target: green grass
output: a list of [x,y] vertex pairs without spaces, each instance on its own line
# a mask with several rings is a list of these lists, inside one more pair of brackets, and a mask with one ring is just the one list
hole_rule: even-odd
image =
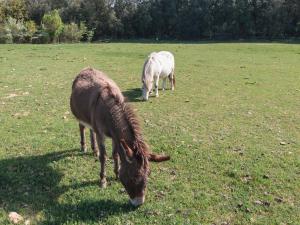
[[[9,211],[16,211],[33,224],[259,224],[300,224],[300,45],[294,44],[243,43],[173,44],[107,43],[103,44],[37,45],[0,45],[0,224],[7,224]],[[109,185],[104,191],[98,187],[99,164],[90,153],[84,154],[80,152],[78,125],[70,113],[69,98],[73,79],[80,70],[88,65],[104,71],[115,80],[137,110],[143,126],[144,134],[153,151],[171,155],[171,160],[165,163],[153,164],[145,204],[137,209],[130,207],[127,196],[121,184],[113,179],[112,159],[109,160],[107,169]],[[151,98],[149,102],[138,101],[142,66],[146,56],[152,51],[168,50],[174,53],[176,61],[176,91],[160,91],[160,98]],[[107,140],[108,151],[111,155],[111,141]]]

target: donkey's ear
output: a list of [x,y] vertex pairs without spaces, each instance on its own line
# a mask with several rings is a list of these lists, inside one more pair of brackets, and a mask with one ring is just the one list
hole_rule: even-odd
[[129,147],[124,139],[121,139],[120,141],[121,145],[123,148],[127,157],[130,158],[132,158],[134,153],[133,152],[130,147]]
[[149,161],[156,162],[160,162],[170,160],[170,156],[161,155],[150,153],[149,156]]

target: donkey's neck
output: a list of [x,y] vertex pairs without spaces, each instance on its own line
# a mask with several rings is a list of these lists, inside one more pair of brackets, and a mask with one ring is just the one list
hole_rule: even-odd
[[144,141],[142,135],[140,125],[137,117],[134,111],[127,103],[123,102],[121,103],[114,105],[116,106],[111,107],[110,111],[112,116],[113,124],[112,129],[113,135],[116,140],[114,141],[119,141],[123,138],[132,150],[136,150],[143,154],[143,155],[148,154],[148,147]]
[[132,145],[135,140],[135,135],[134,130],[126,112],[126,107],[127,107],[125,102],[112,106],[110,110],[113,122],[112,131],[116,139],[120,140],[123,139],[129,144]]

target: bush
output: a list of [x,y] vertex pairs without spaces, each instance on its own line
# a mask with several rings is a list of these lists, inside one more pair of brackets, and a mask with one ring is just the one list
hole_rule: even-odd
[[85,23],[81,22],[79,26],[77,24],[73,23],[64,25],[63,31],[62,32],[60,36],[60,41],[65,42],[76,42],[85,41],[89,42],[92,40],[94,33],[94,31],[89,31],[86,26]]
[[60,36],[60,41],[65,42],[79,42],[81,40],[83,33],[83,32],[77,24],[73,23],[69,24],[65,24],[62,32]]
[[52,11],[44,15],[42,19],[42,27],[49,35],[52,42],[54,42],[58,41],[58,38],[61,33],[63,29],[63,23],[57,9]]
[[11,32],[11,31],[8,26],[5,25],[7,24],[1,23],[0,26],[0,43],[3,44],[13,43],[13,38]]
[[25,22],[25,26],[27,30],[28,35],[33,36],[33,35],[37,30],[35,22],[31,20]]
[[1,41],[3,43],[12,43],[12,42],[16,43],[20,43],[29,42],[27,35],[27,30],[23,22],[22,21],[18,21],[15,19],[10,17],[2,24],[1,33],[0,31]]
[[81,22],[79,26],[76,24],[72,22],[71,24],[65,24],[62,32],[60,36],[60,41],[65,42],[77,42],[84,41],[89,42],[92,40],[94,33],[94,31],[92,30],[88,30],[85,24],[86,23]]
[[43,44],[50,43],[50,37],[48,33],[42,30],[38,30],[38,31],[34,33],[31,39],[31,42],[34,44]]
[[94,29],[92,30],[88,30],[84,22],[81,22],[80,25],[80,30],[82,30],[82,36],[81,41],[91,42],[92,38],[93,40],[94,33]]

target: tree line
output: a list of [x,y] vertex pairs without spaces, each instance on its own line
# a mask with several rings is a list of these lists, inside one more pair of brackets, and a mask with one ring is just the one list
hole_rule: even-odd
[[20,27],[34,40],[39,36],[48,36],[46,41],[83,40],[97,40],[107,38],[125,39],[132,38],[144,38],[190,40],[209,39],[265,38],[284,38],[300,36],[300,0],[295,0],[0,0],[0,41],[7,36],[8,29],[16,33]]

